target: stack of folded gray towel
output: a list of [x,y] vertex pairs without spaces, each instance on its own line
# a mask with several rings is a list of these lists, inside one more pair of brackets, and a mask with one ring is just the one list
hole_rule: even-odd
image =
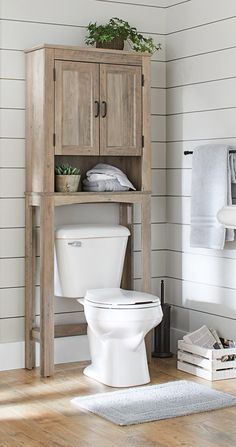
[[98,163],[94,168],[90,170],[86,173],[86,177],[83,181],[83,191],[93,192],[114,191],[126,191],[130,189],[134,190],[136,189],[132,184],[124,173],[119,169],[113,166],[106,164]]

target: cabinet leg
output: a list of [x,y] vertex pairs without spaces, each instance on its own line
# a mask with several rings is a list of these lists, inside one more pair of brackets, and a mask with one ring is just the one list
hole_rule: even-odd
[[54,199],[50,197],[45,197],[41,199],[40,212],[40,368],[41,376],[46,377],[53,375],[54,371]]
[[141,206],[141,238],[142,260],[142,291],[150,293],[151,289],[151,216],[150,197],[144,197]]
[[36,250],[35,215],[35,208],[29,204],[29,198],[26,196],[25,221],[26,228],[25,231],[25,277],[25,369],[31,369],[35,367],[35,343],[32,339],[32,330],[35,325],[35,266]]
[[[148,196],[143,198],[141,206],[141,237],[142,259],[142,288],[143,292],[150,293],[151,289],[151,214],[150,199]],[[152,344],[152,331],[150,331],[145,338],[147,353],[148,362],[151,360]]]
[[120,203],[120,224],[126,227],[130,230],[130,235],[128,239],[123,271],[121,286],[125,289],[132,290],[133,286],[133,261],[132,263],[133,257],[133,226],[132,222],[133,218],[133,204]]

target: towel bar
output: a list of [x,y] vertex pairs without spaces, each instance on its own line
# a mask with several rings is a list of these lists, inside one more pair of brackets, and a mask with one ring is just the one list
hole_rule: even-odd
[[[184,151],[184,155],[189,155],[193,154],[193,151]],[[231,154],[232,153],[236,153],[236,150],[230,150],[229,153]]]

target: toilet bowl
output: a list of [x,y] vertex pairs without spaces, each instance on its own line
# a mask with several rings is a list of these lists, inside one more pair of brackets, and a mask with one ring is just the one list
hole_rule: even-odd
[[160,323],[162,319],[162,311],[159,298],[147,293],[120,289],[120,285],[129,230],[125,227],[118,225],[79,225],[75,226],[64,226],[57,229],[55,236],[55,295],[75,299],[84,306],[85,317],[88,324],[88,336],[91,359],[91,365],[84,369],[84,374],[91,378],[109,386],[122,387],[141,385],[150,382],[144,337],[149,331]]
[[84,305],[85,315],[88,325],[88,334],[91,358],[92,363],[84,371],[85,375],[105,384],[114,387],[122,387],[135,386],[147,383],[150,381],[144,337],[151,329],[159,324],[162,318],[162,312],[159,299],[149,294],[132,291],[128,291],[117,288],[113,289],[106,289],[88,290],[84,300],[78,300]]

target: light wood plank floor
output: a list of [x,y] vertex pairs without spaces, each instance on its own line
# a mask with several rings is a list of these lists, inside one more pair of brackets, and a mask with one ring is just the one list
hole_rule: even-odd
[[[167,420],[125,427],[119,427],[97,416],[78,410],[71,406],[70,399],[76,396],[108,391],[112,389],[83,376],[82,371],[85,364],[74,363],[57,366],[54,378],[40,379],[38,370],[33,371],[17,370],[0,373],[0,447],[7,447],[21,446],[30,447],[154,447],[173,447],[177,446],[194,447],[236,447],[236,407]],[[178,379],[190,379],[214,388],[236,395],[236,380],[228,380],[212,383],[178,371],[175,367],[175,360],[165,360],[152,360],[151,369],[152,383],[162,383]]]

